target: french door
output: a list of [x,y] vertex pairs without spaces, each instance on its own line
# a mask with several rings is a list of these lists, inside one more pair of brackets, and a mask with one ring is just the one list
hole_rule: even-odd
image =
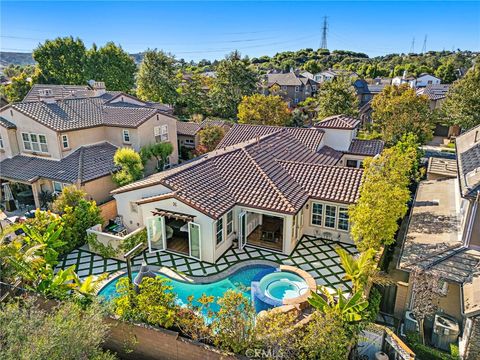
[[247,212],[243,211],[239,213],[239,219],[238,226],[239,230],[238,235],[239,233],[238,239],[238,243],[239,249],[243,249],[246,244],[247,238]]
[[149,251],[150,253],[164,250],[166,247],[165,225],[165,221],[164,217],[157,216],[151,217],[146,219],[147,225],[147,235]]
[[201,240],[200,225],[196,223],[192,222],[188,222],[189,238],[189,253],[190,257],[195,258],[199,260],[201,259]]

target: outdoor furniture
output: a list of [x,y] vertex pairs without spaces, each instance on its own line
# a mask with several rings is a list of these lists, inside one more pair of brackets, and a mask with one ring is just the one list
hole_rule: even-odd
[[283,224],[277,221],[268,221],[266,218],[261,227],[262,231],[262,235],[261,239],[264,241],[271,242],[277,242],[279,238],[279,235],[281,231]]

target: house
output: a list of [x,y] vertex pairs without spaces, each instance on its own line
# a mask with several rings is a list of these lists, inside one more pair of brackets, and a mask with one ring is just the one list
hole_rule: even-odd
[[318,83],[322,83],[326,81],[330,81],[337,77],[347,77],[353,80],[354,78],[358,77],[358,74],[354,72],[346,70],[340,69],[329,69],[318,73],[314,75],[313,79]]
[[231,123],[227,121],[219,119],[206,119],[200,123],[195,122],[191,121],[187,122],[177,121],[177,134],[178,146],[180,153],[182,150],[182,148],[190,149],[194,149],[198,147],[199,143],[199,131],[203,129],[208,126],[217,126],[222,127],[225,133],[230,129]]
[[[174,151],[168,160],[175,165],[178,161],[176,126],[177,120],[157,104],[147,103],[127,94],[120,92],[106,91],[104,83],[96,82],[90,86],[34,85],[24,101],[7,105],[0,110],[0,181],[12,190],[14,198],[22,204],[38,207],[45,206],[40,199],[42,194],[59,192],[67,184],[74,184],[85,189],[91,198],[101,203],[110,197],[109,192],[116,187],[111,178],[112,172],[116,170],[113,164],[113,155],[118,147],[131,147],[138,151],[142,146],[159,141],[170,141],[174,146]],[[146,165],[147,172],[153,172],[156,164],[152,161]]]
[[265,83],[262,91],[264,95],[273,94],[277,94],[283,97],[288,102],[290,107],[293,107],[307,98],[315,95],[318,89],[319,84],[315,80],[293,72],[287,73],[275,73],[267,74]]
[[414,88],[415,86],[416,80],[414,76],[409,76],[408,77],[407,72],[405,69],[402,76],[397,76],[393,78],[392,79],[391,85],[399,86],[403,84],[407,84],[411,87]]
[[358,79],[353,82],[354,89],[355,88],[360,105],[361,107],[367,103],[372,100],[374,96],[382,92],[386,85],[385,83],[373,84],[368,83],[365,79]]
[[368,141],[349,144],[344,152],[326,145],[334,143],[328,137],[339,139],[340,148],[346,148],[341,142],[353,132],[358,121],[341,120],[348,124],[351,130],[344,129],[345,125],[337,125],[338,135],[332,127],[293,128],[259,125],[235,124],[213,151],[169,170],[112,191],[120,213],[130,232],[142,226],[147,226],[150,252],[169,250],[214,264],[231,246],[242,248],[247,244],[289,255],[303,235],[310,235],[351,244],[347,212],[348,206],[356,201],[363,170],[356,165],[347,168],[348,157],[375,156],[383,147],[383,142],[374,150]]
[[290,130],[278,127],[274,131],[251,140],[223,147],[163,173],[155,174],[143,180],[117,189],[112,192],[125,223],[130,230],[147,225],[150,252],[168,250],[184,253],[193,258],[213,263],[233,245],[242,248],[247,244],[269,249],[284,254],[290,254],[305,233],[347,243],[353,243],[349,233],[348,206],[356,201],[363,172],[359,169],[331,165],[332,157],[317,151],[321,147],[324,131],[315,128]]
[[415,83],[415,87],[419,88],[428,86],[429,85],[437,85],[441,84],[441,79],[434,76],[426,73],[421,73],[416,79]]
[[[480,125],[456,138],[457,157],[456,164],[444,159],[430,159],[428,179],[420,182],[415,198],[397,267],[407,280],[397,283],[395,310],[396,316],[401,319],[410,308],[415,300],[412,296],[412,288],[416,286],[414,278],[409,275],[413,268],[417,267],[437,275],[440,279],[437,297],[439,313],[453,319],[458,324],[460,331],[460,351],[464,359],[477,359],[480,341],[480,289],[479,285],[480,273],[480,213],[479,209],[480,193]],[[434,345],[439,331],[431,340]],[[429,328],[436,325],[429,324]]]

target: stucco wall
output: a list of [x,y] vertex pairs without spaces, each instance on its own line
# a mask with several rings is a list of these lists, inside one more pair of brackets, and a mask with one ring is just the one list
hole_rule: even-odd
[[61,143],[61,147],[62,157],[66,156],[80,147],[91,144],[98,143],[105,141],[106,139],[105,127],[101,126],[102,127],[97,127],[59,133],[59,141],[61,142],[61,135],[67,135],[69,144],[69,149],[63,149],[63,143]]
[[349,154],[344,154],[340,160],[338,164],[338,165],[343,166],[347,166],[347,161],[349,160],[353,160],[362,161],[367,157],[365,156]]
[[87,193],[89,198],[94,200],[98,203],[102,203],[106,201],[111,198],[110,191],[118,187],[113,181],[111,175],[108,175],[85,183],[82,187]]
[[325,138],[325,145],[329,146],[336,150],[341,151],[347,151],[349,147],[351,142],[355,135],[355,130],[327,129],[321,129],[325,131],[324,140]]
[[0,161],[18,154],[19,150],[15,129],[7,129],[1,126],[0,127],[0,133],[3,143],[3,149],[0,149]]

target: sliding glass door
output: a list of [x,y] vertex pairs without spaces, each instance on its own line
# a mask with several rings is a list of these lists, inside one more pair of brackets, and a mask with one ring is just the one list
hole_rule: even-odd
[[164,250],[166,246],[165,241],[165,222],[164,217],[157,216],[151,217],[146,220],[147,224],[147,236],[148,242],[149,252],[155,252],[159,251]]
[[200,260],[201,258],[201,242],[200,225],[196,223],[192,222],[188,222],[189,240],[189,253],[190,257],[195,258]]

